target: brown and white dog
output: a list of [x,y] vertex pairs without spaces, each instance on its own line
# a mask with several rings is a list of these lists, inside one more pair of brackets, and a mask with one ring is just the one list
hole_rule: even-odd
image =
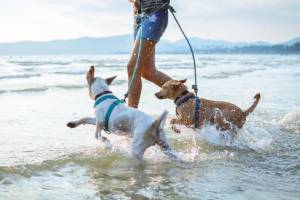
[[[249,108],[244,111],[235,105],[231,103],[221,101],[217,101],[209,100],[204,98],[200,98],[201,104],[199,111],[198,109],[199,115],[198,128],[202,128],[205,123],[215,125],[218,130],[223,131],[231,131],[235,132],[237,128],[242,128],[245,122],[248,115],[253,112],[257,105],[260,99],[260,92],[254,96],[255,101]],[[194,93],[189,92],[184,84],[187,80],[170,80],[165,83],[162,87],[160,91],[155,94],[157,98],[162,99],[170,99],[175,101],[175,103],[181,99],[185,98],[187,96],[195,96]],[[176,108],[177,118],[172,119],[171,122],[172,128],[175,132],[180,133],[180,130],[174,125],[184,125],[187,127],[192,127],[195,123],[195,98],[191,98],[186,101],[180,105]]]

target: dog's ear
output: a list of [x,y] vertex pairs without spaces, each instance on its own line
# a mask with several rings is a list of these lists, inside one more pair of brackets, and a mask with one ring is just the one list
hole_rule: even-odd
[[89,72],[92,76],[94,79],[95,67],[92,65],[89,70]]
[[105,79],[106,83],[109,85],[112,83],[117,76],[115,76]]
[[182,79],[184,80],[179,80],[179,82],[184,84],[185,82],[186,84],[187,79]]
[[91,66],[86,76],[86,78],[88,82],[88,84],[91,84],[93,82],[95,73],[95,67],[93,66]]

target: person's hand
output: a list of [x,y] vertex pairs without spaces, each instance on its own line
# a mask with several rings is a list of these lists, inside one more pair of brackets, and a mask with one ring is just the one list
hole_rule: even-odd
[[128,0],[129,2],[134,4],[135,6],[139,6],[140,4],[140,0]]
[[135,13],[137,13],[140,7],[140,0],[127,0],[131,3],[133,3],[134,14]]
[[134,7],[138,8],[139,6],[140,8],[140,0],[127,0],[131,3],[133,3]]

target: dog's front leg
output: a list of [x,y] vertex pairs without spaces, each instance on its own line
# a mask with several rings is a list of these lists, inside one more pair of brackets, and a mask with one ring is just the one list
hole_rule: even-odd
[[95,137],[97,140],[101,140],[104,144],[105,143],[107,147],[111,147],[112,146],[110,140],[104,136],[101,135],[101,132],[104,126],[104,123],[102,122],[98,122],[97,120],[96,125]]
[[75,128],[81,125],[85,125],[88,124],[92,125],[96,125],[96,119],[94,118],[90,118],[86,117],[88,118],[84,118],[74,121],[68,122],[67,125],[69,128]]
[[175,118],[173,118],[173,120],[172,118],[170,122],[171,126],[171,129],[176,133],[181,133],[181,130],[176,127],[176,124],[180,125],[181,124],[179,119]]

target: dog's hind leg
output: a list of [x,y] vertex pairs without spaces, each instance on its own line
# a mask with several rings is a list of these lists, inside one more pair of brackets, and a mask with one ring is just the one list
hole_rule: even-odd
[[217,129],[223,131],[230,130],[232,129],[232,125],[231,123],[227,121],[222,112],[220,109],[215,109],[214,112],[215,112],[214,117],[214,121]]
[[157,142],[156,143],[160,148],[164,154],[170,158],[171,160],[176,161],[181,161],[181,160],[177,154],[177,152],[173,150],[168,142],[165,134],[164,131],[162,131],[159,133],[159,137]]
[[84,118],[74,121],[68,122],[67,125],[69,128],[75,128],[81,125],[88,125],[86,124],[92,125],[96,125],[96,120],[95,118],[91,118],[87,117],[88,118]]

